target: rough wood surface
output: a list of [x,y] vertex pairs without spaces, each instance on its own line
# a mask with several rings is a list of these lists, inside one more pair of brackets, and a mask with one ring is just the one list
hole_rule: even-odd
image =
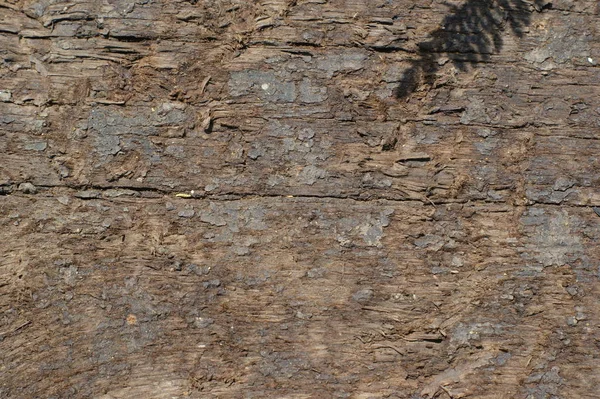
[[102,1],[0,0],[0,398],[528,398],[596,398],[600,384],[600,107],[600,6],[593,0],[408,1],[404,0],[106,0]]

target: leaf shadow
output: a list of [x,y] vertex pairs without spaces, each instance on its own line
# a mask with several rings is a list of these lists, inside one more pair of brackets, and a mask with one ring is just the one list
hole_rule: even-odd
[[519,38],[523,37],[527,27],[530,25],[533,12],[551,8],[553,4],[545,0],[469,0],[460,7],[446,3],[450,10],[450,14],[445,17],[439,28],[430,33],[430,39],[418,44],[417,57],[410,62],[410,66],[404,71],[398,85],[394,91],[395,97],[399,99],[406,98],[416,90],[422,84],[430,85],[434,83],[436,75],[445,61],[441,59],[446,56],[456,67],[460,71],[467,71],[478,63],[490,61],[492,55],[498,53],[504,46],[504,33],[507,29]]

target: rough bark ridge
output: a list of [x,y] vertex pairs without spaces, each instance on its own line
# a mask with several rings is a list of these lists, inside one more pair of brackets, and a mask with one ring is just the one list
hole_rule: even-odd
[[598,398],[600,329],[600,207],[600,68],[600,16],[597,1],[466,0],[461,2],[389,0],[106,0],[102,1],[0,0],[0,398],[328,398]]

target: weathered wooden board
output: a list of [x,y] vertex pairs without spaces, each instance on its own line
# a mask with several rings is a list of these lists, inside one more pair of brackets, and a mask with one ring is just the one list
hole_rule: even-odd
[[453,392],[495,398],[499,393],[560,392],[562,388],[582,393],[600,382],[595,371],[594,349],[600,336],[597,327],[597,248],[590,243],[600,237],[600,227],[585,208],[562,209],[551,205],[520,208],[494,204],[449,204],[437,208],[418,202],[288,198],[259,198],[229,201],[170,199],[81,200],[68,190],[54,191],[52,195],[10,195],[3,201],[4,269],[12,273],[3,276],[5,315],[2,348],[5,376],[27,376],[26,380],[7,378],[6,396],[91,396],[107,393],[107,397],[244,396],[360,394],[407,397],[416,392],[433,394],[447,383]]
[[600,208],[600,9],[596,1],[484,0],[453,1],[357,0],[32,1],[0,0],[0,397],[14,398],[347,397],[553,398],[596,397],[600,379],[599,248]]

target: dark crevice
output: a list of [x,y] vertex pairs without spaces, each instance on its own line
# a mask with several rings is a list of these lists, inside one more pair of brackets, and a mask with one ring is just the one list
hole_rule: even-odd
[[321,45],[316,43],[304,42],[288,42],[285,44],[295,47],[306,47],[319,48],[324,47]]
[[131,35],[120,35],[110,34],[109,37],[114,39],[118,41],[124,42],[139,43],[157,39],[154,37],[141,36]]
[[413,53],[415,52],[411,50],[403,47],[390,44],[391,45],[381,46],[368,46],[367,48],[375,52],[382,53],[393,53],[401,51],[409,53]]
[[297,55],[313,57],[315,55],[311,52],[306,50],[292,49],[285,49],[281,52]]

